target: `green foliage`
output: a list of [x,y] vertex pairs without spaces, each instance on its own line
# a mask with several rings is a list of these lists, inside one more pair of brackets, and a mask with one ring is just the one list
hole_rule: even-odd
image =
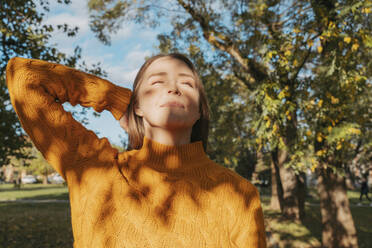
[[[73,67],[77,67],[82,70],[99,75],[104,76],[107,74],[101,69],[99,64],[88,66],[85,62],[81,61],[81,49],[76,47],[73,54],[69,56],[59,51],[57,47],[49,42],[53,31],[59,30],[66,34],[67,37],[74,37],[78,31],[78,27],[72,27],[62,23],[55,26],[44,24],[43,21],[45,15],[49,10],[49,1],[41,0],[2,0],[0,7],[0,107],[0,115],[1,119],[0,128],[0,167],[9,163],[10,156],[19,159],[25,159],[30,158],[23,152],[23,148],[30,148],[31,144],[26,138],[16,115],[10,103],[9,95],[5,83],[5,68],[8,61],[11,57],[18,56],[39,59],[60,63]],[[86,108],[79,112],[72,111],[75,117],[84,117],[86,113]],[[71,0],[57,0],[62,4],[69,4]]]
[[[348,165],[353,157],[362,153],[371,159],[371,126],[371,116],[369,108],[371,104],[371,40],[372,28],[371,17],[372,5],[370,1],[234,1],[198,1],[176,0],[162,4],[151,1],[125,1],[91,0],[89,6],[92,13],[92,28],[101,40],[107,43],[110,33],[116,31],[122,24],[133,20],[146,25],[150,23],[157,24],[160,20],[171,24],[170,32],[159,35],[159,50],[163,52],[178,51],[189,55],[200,69],[202,77],[213,112],[217,116],[212,116],[211,141],[216,149],[216,159],[234,168],[247,148],[267,152],[277,149],[288,151],[290,155],[285,164],[298,172],[310,169],[314,170],[321,164],[327,164],[335,169],[341,169]],[[121,10],[115,12],[115,7]]]
[[33,148],[33,152],[36,153],[35,158],[30,161],[30,165],[27,169],[27,172],[34,175],[47,176],[55,171],[51,165],[47,162],[39,151],[34,147]]

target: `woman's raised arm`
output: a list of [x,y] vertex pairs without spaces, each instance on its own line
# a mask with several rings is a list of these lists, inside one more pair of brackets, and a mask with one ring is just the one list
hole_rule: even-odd
[[100,159],[103,163],[110,156],[115,156],[115,149],[111,147],[107,138],[99,139],[94,132],[87,129],[73,118],[71,113],[64,111],[62,104],[67,101],[72,105],[80,104],[85,107],[93,107],[95,111],[100,112],[107,109],[118,120],[123,116],[130,101],[131,90],[117,86],[108,81],[63,65],[32,59],[16,58],[9,60],[6,70],[6,81],[11,101],[23,127],[35,145],[41,152],[47,161],[66,179],[66,170],[80,169],[84,161],[93,160],[98,163]]

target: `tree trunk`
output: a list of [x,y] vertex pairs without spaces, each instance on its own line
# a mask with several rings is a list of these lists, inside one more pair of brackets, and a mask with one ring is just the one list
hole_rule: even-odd
[[318,182],[318,191],[320,199],[320,203],[322,223],[322,247],[337,247],[341,248],[348,247],[358,247],[357,236],[354,222],[352,217],[346,192],[346,187],[345,178],[332,172],[332,170],[328,168],[329,169],[319,169]]
[[292,169],[284,167],[284,164],[288,157],[288,153],[284,150],[280,150],[276,149],[276,151],[272,152],[272,159],[274,163],[275,171],[279,171],[279,175],[280,176],[276,175],[277,191],[278,198],[282,213],[286,219],[290,219],[296,221],[301,221],[304,216],[304,202],[305,196],[303,194],[305,187],[305,182],[301,177],[296,175]]
[[305,173],[301,173],[298,175],[296,175],[297,185],[297,191],[296,191],[298,203],[299,213],[299,220],[303,220],[305,216],[305,201],[307,194],[306,178],[306,174]]
[[48,184],[48,180],[47,175],[44,174],[43,177],[43,185],[47,185]]
[[283,190],[280,178],[279,169],[275,164],[273,156],[271,156],[271,192],[270,205],[270,209],[275,210],[281,210],[282,208],[281,204],[283,200]]

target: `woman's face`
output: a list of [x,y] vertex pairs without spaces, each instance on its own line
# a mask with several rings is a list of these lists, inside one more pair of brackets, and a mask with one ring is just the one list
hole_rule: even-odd
[[137,98],[137,103],[135,107],[135,113],[143,118],[145,129],[149,127],[156,127],[170,130],[191,129],[195,122],[200,118],[199,107],[199,91],[196,84],[196,80],[192,72],[184,62],[170,57],[163,57],[153,61],[146,70],[140,83]]

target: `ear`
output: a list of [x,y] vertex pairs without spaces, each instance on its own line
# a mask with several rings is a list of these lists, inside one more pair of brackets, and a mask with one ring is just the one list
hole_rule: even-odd
[[134,109],[136,115],[142,117],[143,117],[143,112],[138,105],[139,104],[135,104]]

